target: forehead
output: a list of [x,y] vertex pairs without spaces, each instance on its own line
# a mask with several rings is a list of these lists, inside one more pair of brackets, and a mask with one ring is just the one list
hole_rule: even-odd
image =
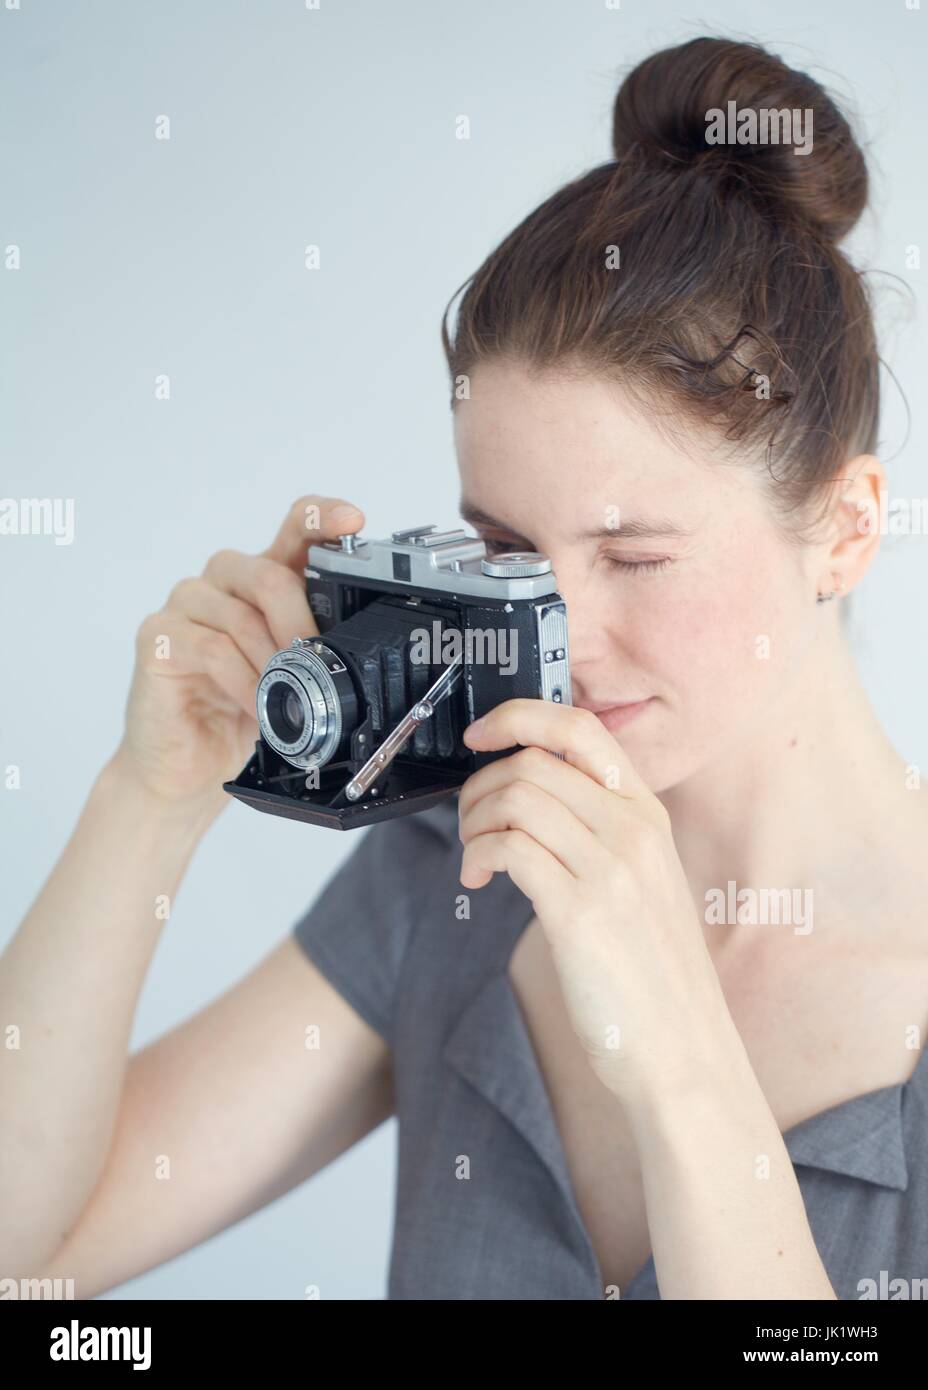
[[553,370],[533,372],[510,360],[481,363],[471,377],[469,398],[455,402],[454,436],[465,496],[499,516],[500,499],[513,494],[525,501],[544,496],[560,504],[595,512],[611,504],[659,505],[666,513],[697,506],[700,512],[711,499],[734,504],[736,493],[745,486],[749,469],[724,467],[722,452],[704,433],[678,424],[671,429],[659,422],[657,410],[649,421],[642,405],[617,383],[603,378]]

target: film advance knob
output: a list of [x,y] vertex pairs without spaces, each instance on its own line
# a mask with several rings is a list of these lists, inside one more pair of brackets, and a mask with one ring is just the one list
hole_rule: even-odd
[[490,558],[481,558],[481,572],[492,577],[508,578],[529,577],[545,574],[551,572],[551,562],[548,557],[538,552],[507,552],[498,554]]

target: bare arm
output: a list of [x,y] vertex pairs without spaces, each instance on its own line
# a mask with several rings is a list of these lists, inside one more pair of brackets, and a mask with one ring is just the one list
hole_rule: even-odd
[[[288,935],[246,978],[196,1015],[130,1058],[114,1138],[96,1190],[54,1256],[26,1272],[28,1277],[73,1279],[76,1298],[91,1298],[209,1238],[304,1181],[384,1121],[394,1110],[388,1048],[378,1034],[351,1008]],[[321,1045],[307,1050],[304,1032],[308,1023],[319,1024]]]
[[[291,1189],[362,1137],[393,1112],[388,1048],[288,937],[241,982],[189,1020],[129,1058],[126,1051],[138,994],[163,923],[154,916],[155,895],[174,892],[197,838],[196,825],[169,821],[139,803],[137,790],[122,783],[118,766],[108,764],[98,778],[75,832],[39,898],[3,957],[0,973],[0,1017],[20,1029],[20,1048],[0,1050],[0,1108],[6,1119],[0,1154],[0,1276],[74,1278],[76,1297],[90,1297],[188,1248]],[[304,1033],[308,1024],[320,1025],[321,1047],[307,1050]]]
[[0,1256],[6,1274],[50,1257],[78,1216],[99,1176],[114,1130],[127,1061],[128,1041],[139,992],[164,921],[156,917],[156,897],[167,893],[172,899],[201,832],[197,817],[148,802],[122,776],[118,760],[111,760],[99,774],[72,836],[48,880],[0,960],[0,1018],[7,1033],[7,1045],[0,1052],[0,1112],[5,1116],[0,1154]]
[[[391,1112],[390,1075],[385,1044],[306,960],[295,943],[286,941],[237,987],[178,1029],[130,1059],[127,1048],[141,986],[190,857],[208,825],[229,801],[220,784],[238,771],[255,737],[254,692],[263,662],[294,635],[317,632],[303,588],[302,566],[311,533],[328,537],[347,528],[330,499],[312,496],[295,502],[270,548],[256,556],[223,550],[210,559],[201,577],[176,584],[165,607],[143,621],[136,639],[137,658],[123,741],[98,776],[68,844],[0,961],[0,1115],[0,1277],[29,1277],[64,1256],[93,1290],[187,1247],[282,1192]],[[305,1026],[326,1022],[321,1051],[304,1048]],[[222,1173],[215,1144],[220,1135],[233,1160]],[[152,1179],[158,1154],[175,1164]]]

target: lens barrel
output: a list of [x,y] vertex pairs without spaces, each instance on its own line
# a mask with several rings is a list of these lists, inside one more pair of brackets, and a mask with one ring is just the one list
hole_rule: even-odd
[[342,657],[322,640],[295,638],[290,648],[277,652],[268,662],[257,689],[256,708],[260,732],[265,741],[291,765],[303,769],[325,765],[340,753],[358,722],[358,702],[353,683]]

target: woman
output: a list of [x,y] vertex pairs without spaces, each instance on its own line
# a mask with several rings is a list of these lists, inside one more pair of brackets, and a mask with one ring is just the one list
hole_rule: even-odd
[[[170,899],[254,739],[254,684],[270,653],[314,628],[300,580],[308,506],[321,505],[320,536],[358,530],[363,517],[329,499],[301,498],[261,556],[222,551],[141,624],[123,741],[97,779],[72,840],[1,962],[0,1002],[35,1042],[4,1067],[4,1110],[23,1119],[2,1153],[10,1271],[71,1277],[88,1297],[201,1241],[303,1181],[396,1110],[401,1123],[391,1298],[880,1298],[928,1273],[928,1076],[920,1045],[928,1011],[926,812],[915,773],[892,748],[866,699],[842,630],[842,607],[874,559],[880,531],[870,523],[886,480],[877,456],[877,353],[864,285],[838,246],[867,203],[866,165],[843,117],[819,86],[756,46],[704,38],[651,56],[625,79],[614,106],[614,158],[548,198],[486,260],[464,295],[447,351],[464,515],[495,550],[530,547],[547,553],[568,606],[573,706],[508,700],[466,735],[472,748],[520,750],[485,767],[436,810],[374,826],[285,941],[249,977],[186,1023],[125,1062],[133,1009],[157,937],[151,903]],[[709,120],[732,109],[803,114],[803,143],[710,144]],[[154,1156],[172,1156],[172,1181],[150,1202]]]

